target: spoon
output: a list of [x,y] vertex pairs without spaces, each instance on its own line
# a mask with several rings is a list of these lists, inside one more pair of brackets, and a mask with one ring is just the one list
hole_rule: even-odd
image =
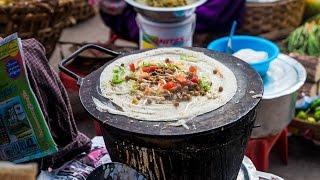
[[237,25],[237,22],[235,21],[234,20],[232,26],[228,40],[227,45],[226,53],[229,54],[233,54],[234,52],[234,50],[232,48],[232,39],[234,35]]

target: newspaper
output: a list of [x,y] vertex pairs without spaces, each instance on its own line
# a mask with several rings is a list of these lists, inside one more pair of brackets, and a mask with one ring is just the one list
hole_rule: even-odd
[[21,41],[16,33],[0,41],[0,160],[10,161],[16,163],[28,161],[46,156],[57,152],[57,147],[51,135],[35,95],[32,90],[28,79],[22,50]]

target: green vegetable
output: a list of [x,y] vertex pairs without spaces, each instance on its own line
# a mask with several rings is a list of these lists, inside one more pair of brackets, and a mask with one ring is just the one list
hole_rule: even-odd
[[124,78],[122,78],[122,76],[118,74],[113,74],[112,83],[112,84],[116,85],[114,84],[122,84],[120,83],[124,82]]
[[300,110],[296,117],[300,119],[305,120],[309,117],[308,116],[306,113],[307,112],[301,111]]
[[157,67],[167,67],[167,64],[165,63],[157,63]]
[[196,57],[192,56],[184,55],[186,54],[181,54],[180,56],[180,60],[187,61],[196,62],[197,61]]
[[320,121],[320,111],[316,111],[314,115],[314,118],[317,120],[315,121]]
[[136,93],[139,88],[139,84],[135,81],[132,81],[130,93],[132,95]]
[[142,64],[142,67],[148,67],[152,65],[150,62],[145,62],[145,60]]
[[309,35],[307,50],[307,53],[311,55],[318,56],[320,56],[320,38],[317,38],[318,35],[320,35],[320,26],[315,26],[311,29],[311,33]]
[[168,67],[171,69],[179,70],[180,68],[176,65],[172,63],[168,64]]
[[118,66],[113,69],[112,80],[111,82],[113,85],[120,84],[125,81],[125,71],[124,67],[120,66]]
[[313,122],[316,122],[315,118],[311,117],[309,117],[308,116],[307,121],[315,123]]
[[202,89],[206,92],[210,91],[212,84],[212,83],[208,81],[205,77],[202,77],[200,80],[199,84]]
[[316,21],[311,21],[298,28],[290,34],[286,40],[285,41],[286,47],[286,51],[291,52],[297,52],[297,53],[305,55],[318,56],[320,57],[320,24],[317,24]]
[[317,107],[320,107],[320,99],[318,99],[312,102],[310,107],[312,111],[313,109],[313,111],[316,110]]
[[287,48],[289,52],[293,52],[297,50],[303,46],[303,42],[302,38],[304,38],[304,28],[302,27],[297,28],[294,32],[292,32],[286,40]]
[[121,66],[117,66],[113,69],[113,73],[119,73],[124,70],[121,70],[124,68]]
[[139,104],[139,100],[135,98],[132,99],[132,104],[136,104],[135,105]]

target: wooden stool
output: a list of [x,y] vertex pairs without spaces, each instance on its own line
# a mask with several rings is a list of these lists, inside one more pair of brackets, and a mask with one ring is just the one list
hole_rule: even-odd
[[269,167],[269,155],[271,151],[271,149],[275,146],[278,150],[280,154],[282,160],[287,166],[288,162],[288,137],[287,139],[288,132],[286,127],[282,132],[274,136],[264,138],[250,139],[246,150],[246,156],[248,156],[252,161],[256,167],[258,171],[267,171]]

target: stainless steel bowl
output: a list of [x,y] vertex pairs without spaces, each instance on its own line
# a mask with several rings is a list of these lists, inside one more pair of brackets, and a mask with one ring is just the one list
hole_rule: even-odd
[[276,60],[271,63],[269,70],[266,76],[263,78],[264,82],[264,93],[263,98],[261,102],[257,108],[257,114],[256,125],[260,125],[262,127],[254,129],[252,133],[251,138],[261,138],[271,136],[280,133],[292,120],[294,116],[296,99],[297,95],[296,91],[303,85],[306,79],[306,71],[302,65],[298,62],[292,58],[284,54],[280,54]]
[[189,17],[195,12],[196,8],[197,7],[205,3],[208,0],[199,0],[191,4],[185,6],[177,7],[169,7],[171,8],[165,7],[153,7],[140,3],[135,0],[125,0],[128,4],[132,5],[138,13],[150,20],[153,21],[166,23],[183,21]]

